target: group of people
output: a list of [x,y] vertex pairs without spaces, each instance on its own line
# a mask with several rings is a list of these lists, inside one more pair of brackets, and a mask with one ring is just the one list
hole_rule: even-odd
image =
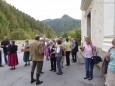
[[[34,83],[36,80],[36,85],[38,85],[44,82],[39,80],[40,75],[42,72],[43,63],[44,55],[45,53],[46,59],[46,60],[50,59],[51,67],[50,71],[52,71],[56,72],[57,75],[62,75],[63,71],[62,73],[62,62],[63,64],[62,60],[65,61],[62,59],[64,55],[65,57],[66,55],[66,66],[70,66],[70,58],[69,56],[71,51],[72,53],[72,57],[73,55],[72,61],[75,62],[77,61],[75,53],[76,55],[78,50],[78,45],[76,41],[76,39],[72,39],[72,42],[69,41],[69,39],[66,39],[65,43],[62,38],[58,38],[57,40],[50,40],[49,42],[43,39],[41,42],[40,37],[41,36],[36,36],[35,39],[35,41],[31,43],[29,48],[30,54],[30,60],[34,62],[32,63],[31,76],[31,83]],[[37,68],[36,71],[36,79],[34,79],[34,73],[35,67]],[[41,48],[40,49],[40,45],[43,45],[43,48]],[[41,50],[42,52],[42,49],[44,50],[43,53],[40,53]]]
[[[3,41],[1,42],[1,46],[0,47],[3,48],[3,52],[4,56],[5,64],[9,66],[11,70],[14,70],[16,65],[18,64],[18,58],[17,53],[18,47],[19,46],[15,45],[15,41],[11,41],[11,44],[10,42],[6,36],[5,36]],[[0,50],[0,68],[1,67],[3,67],[2,62],[2,55],[1,54],[2,54]]]
[[[62,67],[63,67],[64,60],[66,57],[66,66],[70,66],[70,52],[72,56],[72,62],[77,62],[77,56],[78,48],[78,44],[75,38],[72,38],[71,42],[67,37],[65,40],[65,42],[63,38],[59,38],[57,41],[53,40],[48,41],[50,42],[46,41],[45,44],[45,49],[44,53],[45,53],[46,60],[50,59],[51,64],[51,68],[50,71],[52,71],[56,72],[56,66],[56,62],[60,61],[61,64],[58,65],[57,64],[57,68],[59,65]],[[59,56],[56,54],[56,49],[59,50],[57,49],[61,50],[57,47],[61,46],[62,49],[60,54],[61,56],[60,60],[58,57],[58,59],[55,57]],[[59,73],[56,74],[61,75],[62,73],[61,68]]]
[[[78,61],[77,60],[78,44],[75,38],[73,38],[72,37],[71,42],[68,38],[64,40],[63,38],[58,38],[54,40],[47,40],[46,38],[42,37],[41,37],[38,35],[35,36],[35,42],[34,40],[31,44],[27,39],[23,45],[23,49],[20,51],[24,52],[23,56],[23,60],[25,63],[24,67],[25,66],[30,65],[30,61],[32,61],[31,76],[31,83],[35,82],[35,80],[37,85],[42,83],[44,82],[39,80],[40,74],[44,73],[42,72],[44,56],[46,57],[46,60],[50,60],[51,66],[50,72],[51,71],[57,72],[56,73],[57,75],[61,75],[63,74],[62,69],[65,57],[66,59],[66,66],[70,66],[70,52],[72,56],[72,59],[71,59],[73,63]],[[17,53],[18,47],[15,43],[15,41],[11,41],[11,44],[7,37],[4,37],[4,39],[1,43],[1,45],[0,47],[3,48],[4,57],[5,63],[6,64],[9,66],[11,70],[14,70],[16,65],[19,64],[18,59]],[[1,50],[0,52],[0,67],[3,67],[2,62]],[[34,72],[35,68],[37,68],[36,71],[36,79],[34,79]],[[40,46],[41,44],[43,48],[40,48]],[[43,50],[43,54],[42,52]]]
[[[42,37],[42,38],[38,35],[36,35],[35,38],[35,40],[31,43],[30,44],[28,40],[26,40],[24,45],[24,49],[22,49],[23,53],[24,51],[23,60],[25,63],[24,67],[25,66],[30,65],[30,61],[32,61],[31,76],[31,83],[34,83],[36,80],[36,86],[44,82],[39,80],[40,76],[43,72],[42,70],[43,66],[44,55],[46,58],[46,60],[50,60],[51,67],[50,71],[52,71],[56,72],[57,75],[61,75],[63,74],[62,69],[65,58],[66,60],[66,65],[64,66],[70,66],[70,61],[74,62],[73,63],[77,62],[77,58],[78,46],[77,40],[74,38],[71,39],[71,42],[67,37],[66,39],[60,38],[59,38],[55,40],[49,40],[45,38]],[[94,64],[92,63],[92,59],[91,57],[95,55],[97,53],[96,51],[96,47],[94,43],[91,40],[90,36],[86,36],[84,42],[82,42],[81,46],[81,50],[83,53],[84,58],[85,62],[86,77],[85,75],[84,79],[92,80],[93,78],[93,72]],[[15,41],[11,41],[11,44],[7,37],[4,37],[4,39],[1,43],[1,45],[0,47],[3,48],[4,57],[5,63],[5,64],[9,65],[11,70],[14,70],[16,65],[19,63],[17,53],[18,47],[19,46],[15,45]],[[105,56],[105,60],[109,62],[108,66],[107,77],[105,84],[107,86],[115,86],[115,82],[114,84],[115,78],[115,39],[112,40],[112,45],[114,45],[110,48]],[[3,67],[2,62],[1,50],[0,52],[0,67]],[[34,79],[34,73],[36,67],[36,79]],[[71,61],[70,59],[70,53],[72,57]],[[8,60],[7,58],[8,55]]]

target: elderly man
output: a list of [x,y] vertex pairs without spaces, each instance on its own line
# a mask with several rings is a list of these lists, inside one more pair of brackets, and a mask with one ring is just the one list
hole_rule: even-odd
[[1,42],[1,46],[3,49],[4,56],[5,64],[7,64],[8,63],[7,58],[7,50],[8,52],[7,48],[10,43],[10,42],[6,36],[5,36],[3,41]]
[[[43,51],[41,47],[39,46],[43,45],[43,42],[40,41],[40,36],[37,35],[35,38],[35,41],[30,44],[30,60],[34,61],[33,62],[31,72],[31,83],[35,82],[36,81],[36,85],[38,85],[44,82],[42,81],[39,80],[40,74],[42,67],[41,69],[43,62],[44,54],[40,52],[42,52]],[[33,78],[35,68],[36,68],[37,65],[36,74],[36,80]],[[41,50],[40,51],[40,49],[41,49]]]

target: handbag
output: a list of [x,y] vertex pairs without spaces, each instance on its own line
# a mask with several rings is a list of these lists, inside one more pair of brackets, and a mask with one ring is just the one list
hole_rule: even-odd
[[97,56],[93,56],[91,57],[93,65],[94,64],[99,64],[97,63],[102,62],[102,60],[100,56],[96,55]]
[[94,55],[93,50],[92,48],[92,50],[93,56],[91,57],[93,65],[94,64],[99,64],[97,63],[102,62],[102,58],[101,57],[97,55],[97,52],[96,53],[96,55]]
[[105,61],[107,60],[105,58],[102,64],[101,70],[102,74],[107,74],[107,72],[109,61]]

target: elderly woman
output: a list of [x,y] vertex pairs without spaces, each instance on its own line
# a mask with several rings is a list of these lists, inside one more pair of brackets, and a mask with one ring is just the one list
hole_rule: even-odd
[[61,63],[62,57],[62,53],[63,51],[61,43],[62,45],[62,41],[60,39],[58,40],[57,41],[58,46],[57,44],[56,55],[56,59],[58,71],[57,70],[57,75],[62,75]]
[[28,63],[28,67],[30,65],[29,56],[30,52],[29,52],[29,47],[30,45],[28,40],[26,40],[24,46],[25,50],[28,50],[28,51],[24,51],[23,60],[25,63],[24,67],[25,65],[26,67]]
[[108,65],[108,69],[107,76],[105,84],[107,86],[115,86],[115,39],[113,39],[112,42],[112,46],[106,54],[106,60],[109,61],[110,61]]
[[15,67],[18,63],[18,58],[17,53],[18,47],[19,46],[15,45],[15,41],[13,41],[12,40],[11,45],[8,46],[9,55],[8,56],[8,66],[12,67],[9,69],[14,70],[15,68]]
[[93,70],[94,64],[92,63],[92,59],[91,58],[93,55],[93,51],[95,51],[95,46],[92,42],[89,36],[86,36],[85,41],[83,44],[82,49],[85,60],[85,65],[86,73],[86,77],[83,78],[85,79],[92,80],[93,78]]
[[73,62],[77,62],[77,56],[78,48],[78,44],[75,38],[73,38],[72,41],[72,51],[71,49],[72,56],[72,60]]

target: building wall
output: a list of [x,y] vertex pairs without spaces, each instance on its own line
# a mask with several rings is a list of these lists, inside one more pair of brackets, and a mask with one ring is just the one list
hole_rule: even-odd
[[91,37],[93,42],[94,40],[95,46],[96,44],[98,54],[101,55],[102,55],[102,47],[104,36],[103,37],[104,33],[104,5],[105,4],[101,3],[102,2],[105,0],[101,0],[101,1],[100,3],[100,0],[93,0],[92,3],[91,16],[92,14],[91,18],[91,22],[92,20],[91,25]]
[[106,51],[112,46],[111,43],[112,39],[115,38],[115,0],[104,0],[104,37],[102,49],[105,51]]
[[87,34],[87,27],[86,29],[87,25],[85,24],[87,24],[85,16],[85,11],[82,11],[82,16],[81,27],[81,31],[82,35],[81,33],[82,37],[81,35],[82,39],[82,42],[84,40],[84,36],[88,35]]
[[[97,3],[101,1],[99,0],[93,0],[92,4],[91,15],[91,34],[92,42],[93,40],[98,48],[102,48],[103,38],[104,24],[104,15],[103,17],[104,13],[104,5],[101,3]],[[102,2],[105,0],[101,0]]]
[[[87,15],[90,11],[91,13],[91,35],[90,33],[92,41],[94,42],[98,49],[98,53],[100,53],[102,51],[103,37],[103,31],[104,25],[103,27],[104,23],[104,15],[103,17],[104,13],[104,6],[103,8],[104,5],[100,3],[98,3],[100,0],[93,0],[89,7],[89,8],[85,13],[83,10],[82,15],[82,24],[81,22],[82,26],[81,29],[82,27],[82,38],[85,38],[83,37],[87,35],[87,30],[88,32],[87,28],[88,30],[87,25]],[[102,1],[104,0],[101,0]]]
[[[105,55],[101,53],[104,52],[105,52],[112,46],[111,43],[112,39],[115,38],[115,0],[92,0],[92,1],[88,9],[86,10],[88,11],[82,11],[82,24],[81,22],[82,26],[82,37],[83,39],[85,35],[86,36],[89,31],[90,30],[91,32],[90,36],[91,34],[91,37],[92,41],[94,42],[97,48],[99,56],[100,55],[102,55],[103,58],[104,56]],[[90,13],[89,12],[91,13],[91,29],[88,28],[87,23],[88,23],[87,19],[88,17],[86,16]]]

